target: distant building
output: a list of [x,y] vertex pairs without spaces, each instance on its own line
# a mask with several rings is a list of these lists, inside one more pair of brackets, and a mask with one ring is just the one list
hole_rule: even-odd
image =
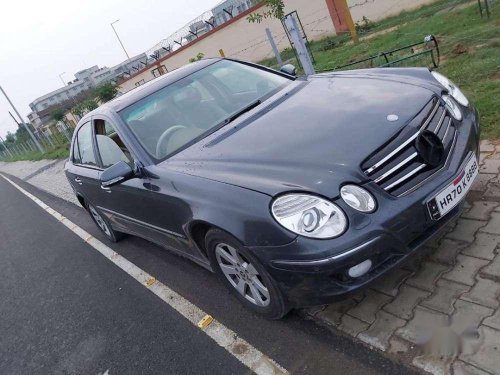
[[106,67],[100,68],[96,65],[75,73],[75,79],[63,87],[46,94],[34,100],[29,105],[32,112],[27,115],[30,122],[36,130],[45,127],[53,122],[51,115],[56,108],[60,108],[66,111],[85,98],[87,91],[109,81],[115,81],[120,77],[129,76],[140,70],[146,64],[146,54],[142,53],[110,68]]
[[69,100],[77,96],[81,93],[91,88],[92,86],[90,79],[84,81],[80,81],[76,78],[74,81],[70,82],[65,86],[59,89],[55,90],[36,99],[28,105],[33,112],[40,112],[43,110],[61,103],[65,101]]

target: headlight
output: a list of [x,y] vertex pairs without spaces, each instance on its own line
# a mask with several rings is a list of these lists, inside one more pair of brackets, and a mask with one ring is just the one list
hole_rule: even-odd
[[346,185],[341,188],[340,193],[342,198],[348,205],[357,210],[366,213],[372,212],[376,209],[376,204],[375,200],[371,194],[366,190],[356,185]]
[[462,120],[462,113],[459,107],[455,101],[454,102],[453,98],[447,95],[443,95],[442,98],[445,102],[445,106],[455,119],[459,121]]
[[313,195],[293,193],[281,196],[274,200],[271,210],[273,215],[277,222],[287,229],[299,235],[306,237],[323,239],[336,237],[342,234],[347,228],[347,220],[345,215],[341,209],[333,203],[325,199]]
[[455,99],[462,105],[466,107],[470,104],[467,98],[457,86],[450,80],[446,77],[439,73],[434,71],[430,72],[438,82],[448,91],[451,96]]

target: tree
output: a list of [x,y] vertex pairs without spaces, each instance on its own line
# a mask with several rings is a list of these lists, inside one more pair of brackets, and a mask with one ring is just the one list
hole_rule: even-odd
[[252,23],[260,23],[264,19],[269,18],[273,18],[281,20],[284,16],[284,0],[259,0],[258,3],[261,3],[267,6],[267,10],[261,12],[253,13],[247,16],[247,20]]
[[72,113],[79,118],[81,118],[85,113],[86,112],[82,102],[81,102],[77,104],[71,109],[71,111]]
[[117,86],[115,85],[111,82],[107,82],[97,87],[95,94],[97,99],[102,102],[107,102],[111,100],[117,96],[118,90]]
[[89,98],[80,102],[74,106],[71,110],[71,112],[79,118],[83,117],[85,114],[97,108],[99,106],[98,105],[94,99],[90,98]]
[[57,108],[52,112],[51,116],[54,121],[59,122],[59,121],[64,122],[65,118],[65,114],[63,109],[61,108]]
[[25,142],[29,140],[30,138],[30,137],[27,131],[24,127],[25,126],[19,126],[17,130],[16,131],[15,136],[16,142]]
[[5,142],[8,143],[14,144],[16,140],[15,135],[13,134],[9,131],[6,136],[5,138]]
[[84,108],[89,112],[99,107],[98,106],[98,105],[94,99],[90,98],[91,99],[87,99],[82,102]]

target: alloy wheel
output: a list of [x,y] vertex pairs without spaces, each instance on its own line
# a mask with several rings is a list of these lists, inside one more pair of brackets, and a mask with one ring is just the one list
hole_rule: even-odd
[[232,286],[246,299],[257,306],[262,307],[269,305],[270,301],[270,295],[268,290],[264,283],[262,278],[257,270],[236,248],[224,243],[219,243],[215,249],[215,253],[218,264],[223,273]]
[[106,223],[100,215],[93,207],[89,205],[89,210],[92,216],[96,222],[99,228],[109,237],[111,237],[111,233]]

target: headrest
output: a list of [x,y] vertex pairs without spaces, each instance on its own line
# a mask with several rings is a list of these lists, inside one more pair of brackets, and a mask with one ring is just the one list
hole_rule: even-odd
[[190,108],[200,103],[202,98],[200,93],[199,90],[189,86],[189,87],[184,88],[178,96],[174,97],[175,98],[174,100],[176,104],[182,106],[186,108]]

